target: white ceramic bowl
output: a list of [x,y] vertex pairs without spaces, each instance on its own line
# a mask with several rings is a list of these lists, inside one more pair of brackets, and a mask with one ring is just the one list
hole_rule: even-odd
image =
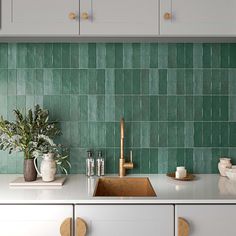
[[227,177],[231,180],[236,181],[236,166],[235,165],[231,167],[233,168],[226,168],[226,171],[225,172]]

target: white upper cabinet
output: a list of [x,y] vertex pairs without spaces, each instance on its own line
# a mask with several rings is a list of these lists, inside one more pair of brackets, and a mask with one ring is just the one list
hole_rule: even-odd
[[236,16],[235,12],[236,6],[236,0],[226,0],[228,1],[220,0],[160,0],[160,32],[162,36],[224,36],[222,37],[231,36],[236,36]]
[[159,32],[159,0],[147,0],[149,1],[141,0],[80,0],[80,9],[81,13],[80,18],[80,35],[83,36],[138,36],[158,36]]
[[63,36],[79,34],[79,0],[1,0],[1,24],[0,35],[35,36],[62,35]]

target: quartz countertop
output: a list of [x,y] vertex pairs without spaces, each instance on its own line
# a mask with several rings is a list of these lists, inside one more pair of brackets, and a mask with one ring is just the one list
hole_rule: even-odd
[[[88,178],[84,175],[80,174],[72,175],[67,176],[65,184],[61,187],[10,187],[9,183],[21,175],[0,174],[0,204],[236,204],[236,183],[228,179],[217,174],[204,174],[196,175],[196,180],[187,182],[174,180],[162,174],[146,175],[129,175],[126,177],[148,177],[157,195],[156,197],[93,197],[93,192],[96,185],[97,177],[92,178]],[[112,177],[117,175],[108,175]]]

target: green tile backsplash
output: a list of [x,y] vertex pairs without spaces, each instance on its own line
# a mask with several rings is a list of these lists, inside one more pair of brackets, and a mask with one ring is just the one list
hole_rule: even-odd
[[[236,44],[187,43],[169,44],[147,43],[93,43],[69,44],[65,43],[21,44],[0,44],[0,114],[9,119],[15,119],[11,112],[15,107],[25,110],[39,104],[49,109],[52,119],[60,121],[63,134],[60,138],[62,142],[70,147],[70,157],[72,165],[71,173],[84,173],[86,153],[87,149],[102,150],[106,159],[106,173],[118,173],[118,165],[120,141],[119,119],[124,116],[126,122],[125,131],[125,154],[132,148],[135,166],[131,173],[164,173],[174,170],[177,165],[185,165],[191,173],[216,173],[218,158],[223,155],[230,156],[236,163]],[[21,154],[9,155],[5,152],[0,152],[0,173],[22,173],[22,159]]]

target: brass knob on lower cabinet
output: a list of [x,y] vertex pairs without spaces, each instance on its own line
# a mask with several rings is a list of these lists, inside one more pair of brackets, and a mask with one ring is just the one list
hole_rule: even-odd
[[88,20],[89,18],[89,14],[87,12],[83,12],[81,15],[81,18],[85,20]]
[[76,220],[76,236],[86,236],[87,230],[87,224],[86,224],[85,220],[81,219],[83,218],[78,217]]
[[167,11],[164,15],[164,19],[167,20],[173,19],[172,18],[172,14],[168,12]]
[[69,19],[74,20],[76,19],[77,15],[74,13],[73,12],[69,13],[69,17],[68,15]]
[[189,223],[183,218],[179,217],[178,220],[178,236],[189,236]]
[[68,218],[66,219],[65,219],[62,223],[60,227],[60,232],[61,236],[71,236],[72,234],[71,230],[72,224],[72,218]]

